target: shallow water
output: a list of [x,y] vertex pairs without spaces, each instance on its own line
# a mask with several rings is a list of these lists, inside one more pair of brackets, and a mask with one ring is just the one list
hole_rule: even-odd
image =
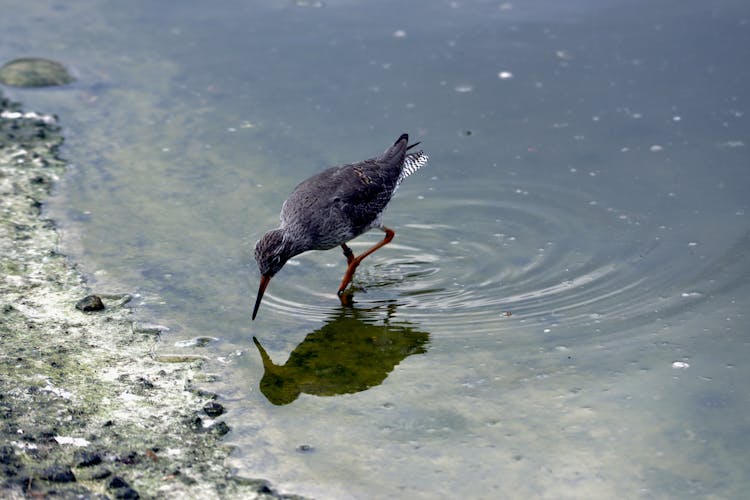
[[[0,20],[8,41],[0,46],[0,60],[33,54],[60,60],[74,69],[79,81],[63,89],[2,89],[10,96],[59,115],[69,138],[64,154],[75,164],[50,212],[62,221],[64,250],[73,254],[98,290],[136,290],[140,317],[167,325],[164,351],[205,353],[223,394],[238,472],[271,479],[281,490],[322,497],[429,497],[457,493],[467,497],[661,497],[708,495],[741,498],[749,485],[748,319],[750,255],[748,123],[750,8],[743,2],[531,2],[424,2],[364,4],[360,2],[267,2],[181,3],[179,10],[148,2],[11,3],[15,17]],[[264,231],[276,226],[280,205],[296,183],[322,168],[376,155],[406,131],[431,155],[430,165],[404,182],[384,218],[396,231],[395,241],[366,260],[355,278],[355,307],[342,309],[334,295],[346,262],[338,250],[300,255],[273,278],[256,322],[248,320],[258,283],[251,247]],[[375,232],[352,242],[356,253],[382,237]],[[204,347],[189,347],[191,338],[216,337]],[[265,366],[253,337],[267,355]]]

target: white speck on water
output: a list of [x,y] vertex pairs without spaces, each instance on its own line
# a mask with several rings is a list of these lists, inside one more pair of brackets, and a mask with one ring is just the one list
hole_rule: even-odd
[[566,346],[562,345],[559,345],[555,347],[555,350],[562,352],[568,351],[570,349]]
[[648,149],[652,152],[659,152],[663,150],[664,149],[663,146],[659,145],[653,145]]
[[417,199],[422,200],[426,199],[425,198],[423,195],[419,195],[418,194]]
[[694,247],[698,245],[698,243],[696,242],[692,242],[692,241],[688,243],[689,248],[690,247]]
[[509,71],[502,71],[498,73],[498,78],[502,80],[507,80],[513,78],[513,74]]
[[741,209],[740,209],[735,212],[735,215],[740,216],[741,216],[745,215],[745,211]]
[[468,93],[473,91],[473,86],[467,84],[463,84],[461,85],[457,85],[454,89],[456,92],[461,93]]
[[550,333],[551,331],[551,329],[549,328],[545,328],[543,331],[543,333]]
[[295,259],[291,259],[287,261],[287,264],[294,266],[298,266],[302,264],[301,263],[299,260]]
[[672,363],[672,368],[675,369],[686,369],[690,367],[689,363],[682,361],[676,361]]
[[576,173],[577,172],[577,168],[571,168],[568,170],[572,173]]
[[681,116],[676,116],[678,115],[674,116],[673,115],[672,119],[674,122],[678,122],[682,120]]
[[227,131],[231,133],[236,132],[237,130],[237,129],[233,127],[229,127],[228,129],[227,127]]
[[722,148],[737,148],[744,147],[745,145],[744,141],[738,140],[732,140],[721,143],[717,145]]
[[393,37],[396,38],[405,38],[407,35],[406,31],[401,29],[400,29],[393,32]]
[[693,298],[702,297],[703,295],[702,293],[695,291],[688,291],[690,292],[685,292],[681,293],[681,297],[686,298]]

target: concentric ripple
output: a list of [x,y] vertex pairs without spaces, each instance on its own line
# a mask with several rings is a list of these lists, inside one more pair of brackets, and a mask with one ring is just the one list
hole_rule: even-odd
[[[699,270],[689,258],[675,263],[674,253],[691,251],[672,231],[641,214],[627,212],[599,203],[595,197],[580,191],[565,191],[553,186],[516,186],[499,189],[496,198],[479,200],[447,196],[414,202],[414,213],[420,213],[420,224],[395,219],[396,237],[395,241],[363,262],[354,280],[357,307],[372,307],[385,303],[396,303],[400,314],[429,328],[441,327],[462,336],[500,330],[520,321],[550,329],[563,324],[566,328],[593,327],[607,321],[610,333],[614,322],[633,325],[662,316],[706,295],[699,289],[709,284],[696,279]],[[346,263],[337,251],[308,253],[290,263],[291,272],[281,273],[264,306],[291,316],[321,320],[335,304],[335,290]],[[375,231],[350,244],[356,253],[368,248],[380,235]],[[313,285],[326,292],[313,291]]]

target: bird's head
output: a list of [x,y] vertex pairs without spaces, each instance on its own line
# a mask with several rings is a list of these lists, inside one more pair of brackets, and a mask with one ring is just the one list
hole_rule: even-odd
[[268,232],[256,243],[255,250],[255,259],[258,265],[261,276],[261,280],[257,297],[252,316],[253,321],[255,319],[261,300],[270,280],[284,265],[293,255],[293,250],[284,237],[285,232],[281,229],[275,229]]

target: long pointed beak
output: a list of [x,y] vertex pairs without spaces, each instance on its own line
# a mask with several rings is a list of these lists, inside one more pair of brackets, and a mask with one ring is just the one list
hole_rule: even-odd
[[255,336],[253,336],[253,341],[257,348],[261,356],[264,367],[267,371],[271,367],[271,369],[275,367],[271,359],[265,350]]
[[252,315],[252,319],[253,321],[256,317],[262,298],[267,287],[270,281],[271,277],[266,275],[262,275],[261,278],[258,292],[255,304]]

